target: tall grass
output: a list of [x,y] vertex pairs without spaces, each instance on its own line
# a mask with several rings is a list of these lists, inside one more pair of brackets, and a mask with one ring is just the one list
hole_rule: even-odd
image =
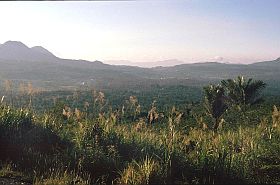
[[[143,116],[138,108],[140,104],[136,97],[130,96],[127,106],[120,110],[110,110],[104,111],[104,106],[107,101],[104,93],[94,92],[93,97],[94,103],[83,104],[84,109],[74,107],[80,97],[79,93],[75,94],[76,101],[73,108],[59,103],[54,109],[40,113],[35,113],[29,109],[18,109],[2,104],[0,108],[0,159],[3,163],[1,167],[3,173],[10,173],[12,165],[14,170],[22,172],[22,177],[28,174],[35,184],[144,184],[197,184],[240,183],[279,183],[280,145],[280,112],[276,106],[268,117],[259,118],[259,123],[255,126],[248,126],[247,119],[242,124],[238,124],[235,128],[225,128],[220,126],[216,133],[209,129],[207,116],[199,115],[194,112],[189,115],[190,119],[186,121],[183,117],[183,112],[178,110],[174,106],[169,112],[163,112],[161,119],[154,103],[149,111]],[[94,107],[93,113],[89,112],[90,105]],[[187,125],[191,119],[193,121],[192,126]],[[227,117],[224,124],[228,123]]]

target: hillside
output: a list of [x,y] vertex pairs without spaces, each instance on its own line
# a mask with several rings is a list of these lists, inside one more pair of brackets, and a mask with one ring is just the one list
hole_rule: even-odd
[[[55,184],[211,184],[219,183],[240,184],[272,184],[279,183],[280,164],[279,151],[280,126],[279,91],[279,59],[250,65],[213,63],[184,64],[168,67],[143,68],[128,66],[117,66],[105,64],[99,61],[72,60],[58,58],[45,48],[38,46],[30,48],[19,42],[8,42],[0,45],[0,72],[1,80],[10,79],[13,83],[1,91],[0,118],[0,184],[32,184],[36,185]],[[274,96],[262,95],[262,88],[251,90],[256,86],[250,81],[238,82],[232,97],[231,90],[224,88],[225,92],[213,88],[221,87],[209,84],[216,81],[242,74],[271,83],[268,92],[274,92]],[[20,92],[14,92],[11,88],[23,87],[17,82],[27,81],[51,91],[34,93],[33,88],[26,84]],[[87,85],[102,88],[104,89],[87,89]],[[219,92],[223,92],[221,97],[216,96]],[[203,89],[200,85],[209,85]],[[82,85],[84,90],[78,89]],[[210,95],[205,93],[212,91]],[[216,100],[212,101],[213,96]]]
[[164,85],[176,84],[185,85],[204,84],[212,81],[213,82],[226,78],[231,78],[238,75],[244,75],[269,81],[280,80],[278,73],[280,68],[279,58],[273,61],[262,62],[248,65],[236,64],[228,64],[213,62],[204,63],[184,64],[168,67],[162,67],[144,68],[132,66],[118,65],[113,65],[105,64],[99,61],[74,60],[64,59],[57,57],[49,51],[41,46],[29,47],[22,43],[17,41],[8,41],[0,45],[0,74],[1,80],[9,79],[16,82],[25,81],[31,82],[37,86],[49,89],[69,89],[84,84],[91,86],[107,88],[122,87],[137,88],[140,86],[151,86],[155,84]]
[[203,63],[185,64],[178,65],[171,67],[157,67],[153,70],[160,72],[164,77],[187,78],[197,78],[213,80],[217,79],[232,78],[238,75],[244,75],[252,77],[270,80],[275,79],[280,80],[277,74],[280,68],[280,64],[279,59],[276,60],[257,63],[247,65],[243,64],[229,64],[214,62]]

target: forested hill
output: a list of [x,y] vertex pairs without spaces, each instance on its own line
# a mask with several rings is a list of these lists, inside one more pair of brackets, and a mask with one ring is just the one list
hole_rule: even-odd
[[236,64],[228,64],[213,62],[204,63],[184,64],[168,67],[140,68],[141,67],[109,65],[98,61],[91,62],[83,60],[62,59],[56,56],[46,49],[40,46],[29,47],[22,43],[17,41],[9,41],[0,45],[0,76],[2,81],[8,79],[17,82],[25,81],[32,82],[34,85],[50,89],[61,88],[72,88],[84,84],[91,86],[102,87],[133,87],[159,85],[172,85],[176,84],[185,85],[195,85],[218,81],[225,78],[232,78],[238,75],[243,75],[260,79],[267,81],[276,81],[280,80],[279,72],[280,68],[280,58],[273,61],[268,61],[256,63],[248,65]]

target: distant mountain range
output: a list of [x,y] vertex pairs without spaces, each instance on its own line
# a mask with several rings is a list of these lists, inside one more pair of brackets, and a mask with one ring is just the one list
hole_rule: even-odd
[[168,59],[170,60],[165,60],[153,62],[133,62],[126,60],[113,60],[105,61],[103,62],[109,64],[114,65],[124,65],[135,66],[149,68],[162,66],[163,67],[167,67],[177,65],[183,64],[186,62],[175,59]]
[[[0,45],[0,80],[10,79],[17,83],[24,81],[31,81],[34,85],[50,89],[72,89],[83,84],[100,88],[106,88],[110,87],[117,88],[140,88],[145,86],[162,85],[171,85],[175,84],[186,85],[195,85],[218,81],[221,79],[236,77],[238,75],[243,75],[269,81],[280,81],[280,58],[272,61],[268,61],[245,65],[241,64],[228,64],[215,62],[186,64],[182,64],[173,66],[163,67],[143,68],[134,66],[116,65],[105,64],[99,61],[92,62],[84,60],[78,60],[62,59],[56,56],[46,49],[40,46],[28,47],[23,43],[16,41],[8,41]],[[172,63],[180,63],[180,61],[169,60],[156,64],[172,65]]]

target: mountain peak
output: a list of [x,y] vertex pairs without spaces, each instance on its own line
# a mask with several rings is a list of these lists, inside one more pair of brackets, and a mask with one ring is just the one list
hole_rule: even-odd
[[19,41],[8,41],[1,45],[1,47],[18,48],[23,48],[28,49],[28,47],[26,45]]
[[54,56],[55,55],[43,47],[41,46],[35,46],[29,49],[31,49],[31,50],[42,53],[43,54]]
[[21,42],[19,41],[8,41],[3,44],[0,45],[0,59],[12,60],[23,61],[50,61],[55,60],[58,58],[46,49],[41,46],[37,46],[30,48]]

